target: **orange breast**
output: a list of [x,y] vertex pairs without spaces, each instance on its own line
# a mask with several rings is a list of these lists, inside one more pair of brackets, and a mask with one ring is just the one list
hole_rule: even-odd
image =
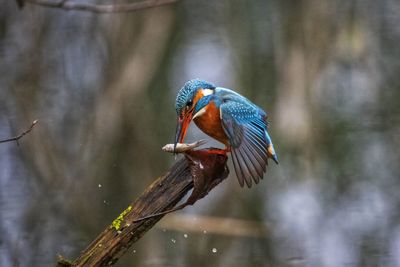
[[228,138],[225,133],[222,127],[219,108],[216,107],[215,103],[211,102],[205,107],[205,112],[201,115],[194,118],[194,121],[199,128],[208,135],[221,142],[228,146],[229,145]]

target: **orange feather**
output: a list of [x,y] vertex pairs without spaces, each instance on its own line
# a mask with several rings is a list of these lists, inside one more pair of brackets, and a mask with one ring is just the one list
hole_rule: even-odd
[[205,112],[199,116],[195,117],[194,121],[199,128],[208,135],[221,142],[227,146],[229,146],[228,138],[225,133],[222,127],[220,116],[220,110],[216,106],[214,102],[210,102],[205,108]]

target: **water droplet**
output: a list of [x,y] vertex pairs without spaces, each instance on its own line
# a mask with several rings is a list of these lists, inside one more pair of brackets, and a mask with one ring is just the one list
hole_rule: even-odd
[[98,184],[98,187],[101,188],[103,186],[100,184]]
[[166,232],[166,229],[162,229],[163,232]]
[[171,239],[172,244],[173,243],[176,243],[176,240],[175,239]]
[[215,253],[217,253],[217,249],[216,248],[212,248],[212,252]]
[[186,234],[182,235],[185,237],[183,238],[188,238],[188,235]]
[[205,230],[203,230],[203,234],[207,234],[207,231]]
[[134,248],[133,253],[136,253],[136,250]]

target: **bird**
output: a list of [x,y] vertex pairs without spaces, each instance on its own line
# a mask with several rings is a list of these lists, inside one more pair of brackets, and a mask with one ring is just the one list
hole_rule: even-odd
[[179,91],[176,98],[175,105],[177,116],[177,122],[174,146],[184,141],[190,122],[193,121],[204,133],[225,145],[224,153],[231,153],[236,175],[241,188],[245,183],[249,189],[252,185],[252,182],[258,184],[266,171],[266,167],[270,158],[278,165],[278,159],[270,136],[267,130],[269,125],[266,112],[248,99],[236,92],[230,89],[216,86],[209,82],[197,78],[187,81]]

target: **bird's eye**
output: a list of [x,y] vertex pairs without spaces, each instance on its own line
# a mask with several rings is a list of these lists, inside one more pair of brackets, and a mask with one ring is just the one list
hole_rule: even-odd
[[192,106],[193,102],[192,100],[189,100],[186,105],[187,110],[188,109]]

